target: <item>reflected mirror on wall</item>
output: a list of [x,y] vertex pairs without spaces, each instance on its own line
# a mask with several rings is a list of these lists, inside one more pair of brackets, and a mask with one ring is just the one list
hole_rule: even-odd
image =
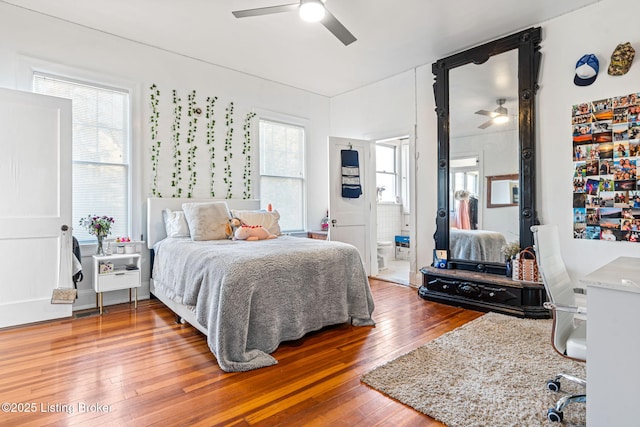
[[[450,241],[457,241],[462,238],[458,229],[465,228],[503,235],[506,242],[519,239],[518,179],[519,167],[518,98],[518,50],[512,50],[491,57],[482,64],[471,63],[449,70],[450,137],[449,141],[450,177]],[[493,181],[488,178],[497,176],[515,176],[515,179],[502,179]],[[470,202],[459,203],[465,195],[459,191],[464,189],[468,194]],[[504,262],[503,256],[497,256],[489,262]],[[461,217],[469,217],[469,221],[460,221]],[[466,213],[461,208],[472,209]],[[457,258],[455,253],[451,253],[451,258]],[[474,209],[474,197],[477,202]],[[498,206],[504,209],[493,209]],[[469,259],[475,260],[472,254]]]
[[507,174],[509,175],[487,176],[487,208],[496,208],[512,206],[518,206],[519,202],[519,174]]

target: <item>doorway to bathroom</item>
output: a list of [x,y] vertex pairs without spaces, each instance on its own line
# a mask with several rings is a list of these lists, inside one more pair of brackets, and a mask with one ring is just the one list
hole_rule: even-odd
[[404,136],[376,141],[376,187],[377,223],[376,232],[378,272],[376,278],[410,286],[410,253],[411,249],[410,234],[410,190],[409,186],[410,148],[408,136]]

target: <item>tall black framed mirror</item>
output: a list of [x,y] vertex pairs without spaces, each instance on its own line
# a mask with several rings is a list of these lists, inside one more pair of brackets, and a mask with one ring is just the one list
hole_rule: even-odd
[[[523,248],[534,244],[530,226],[536,224],[535,159],[535,99],[541,55],[540,51],[541,29],[537,27],[528,29],[438,60],[431,68],[435,76],[434,91],[438,124],[438,207],[436,219],[435,248],[441,254],[446,251],[448,268],[498,274],[505,274],[505,257],[501,249],[506,243],[517,242]],[[494,197],[498,191],[504,191],[509,203],[488,203],[487,198],[492,189]],[[517,175],[517,181],[513,179],[496,182],[492,177]]]

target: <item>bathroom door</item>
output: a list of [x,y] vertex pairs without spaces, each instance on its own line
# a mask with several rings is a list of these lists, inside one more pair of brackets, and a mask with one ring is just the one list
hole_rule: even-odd
[[71,100],[0,88],[0,183],[0,269],[2,276],[0,283],[0,327],[4,327],[70,316],[72,312],[72,304],[51,304],[52,290],[56,287],[73,287],[70,272],[60,268],[61,241],[62,237],[61,226],[71,226]]
[[[376,222],[375,217],[376,213],[375,208],[375,152],[372,141],[332,137],[328,137],[329,167],[329,240],[345,242],[351,244],[357,248],[362,258],[368,276],[377,274],[376,242],[371,239],[371,226],[375,227]],[[351,198],[342,197],[342,191],[343,181],[341,152],[344,150],[351,150],[357,153],[359,172],[359,177],[362,193],[359,197]]]

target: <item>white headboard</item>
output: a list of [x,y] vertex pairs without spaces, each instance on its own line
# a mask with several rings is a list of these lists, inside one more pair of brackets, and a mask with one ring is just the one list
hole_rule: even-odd
[[260,209],[260,201],[257,199],[205,199],[183,198],[147,198],[147,246],[150,249],[159,241],[165,238],[166,234],[162,211],[167,208],[173,210],[182,210],[182,203],[193,203],[217,201],[223,201],[227,203],[229,209],[244,210],[255,210]]

